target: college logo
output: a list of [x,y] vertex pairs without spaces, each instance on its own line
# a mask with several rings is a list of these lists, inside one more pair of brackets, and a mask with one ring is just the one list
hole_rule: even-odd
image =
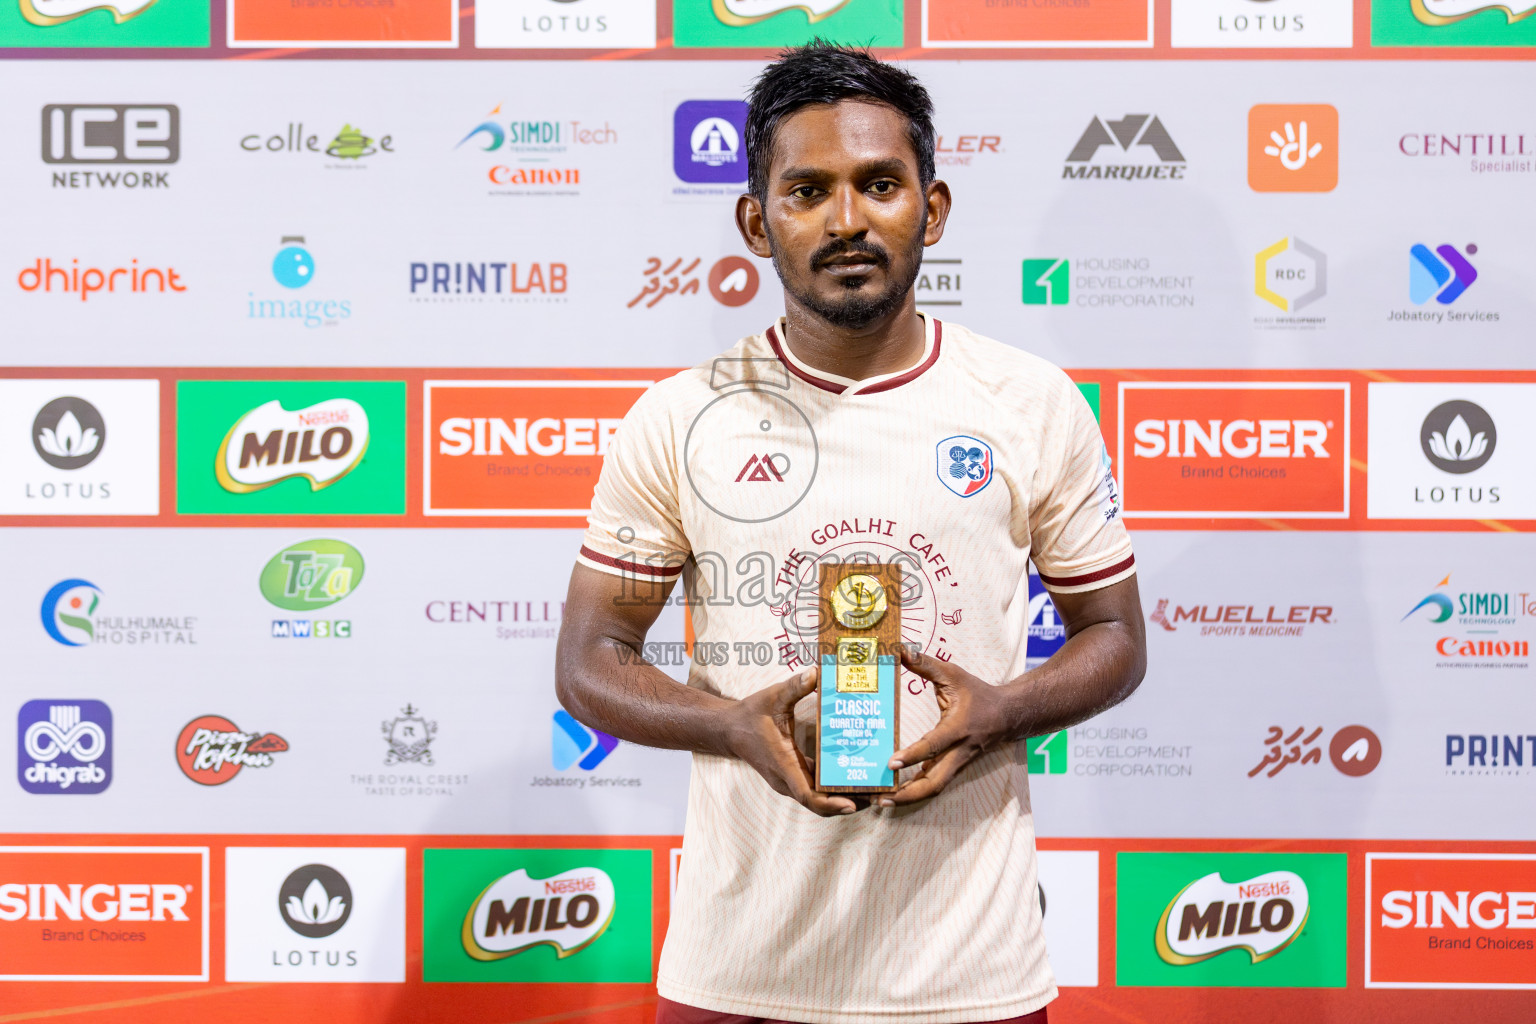
[[249,134],[242,137],[239,144],[242,150],[248,152],[293,153],[309,153],[322,154],[342,161],[357,162],[379,153],[394,153],[392,135],[374,138],[346,122],[327,144],[321,145],[321,135],[306,134],[302,122],[289,122],[281,133],[264,136],[258,133]]
[[1122,853],[1117,856],[1117,985],[1283,987],[1344,987],[1346,983],[1346,928],[1347,860],[1345,854]]
[[434,764],[433,757],[430,747],[438,731],[437,722],[425,720],[414,706],[407,704],[396,718],[382,722],[381,730],[388,747],[384,761],[386,767],[401,764],[420,764],[430,766]]
[[962,497],[969,497],[978,493],[990,483],[993,477],[993,451],[987,443],[967,435],[956,435],[942,440],[936,445],[938,479],[952,492]]
[[202,715],[186,724],[177,738],[175,754],[179,766],[187,778],[201,785],[214,786],[230,782],[243,768],[262,769],[271,767],[275,762],[274,755],[289,750],[288,742],[274,733],[243,732],[229,719],[215,715]]
[[278,907],[284,921],[292,931],[307,938],[326,938],[343,928],[352,914],[352,891],[345,877],[333,868],[323,864],[308,864],[295,870],[286,877],[278,893]]
[[747,181],[747,159],[743,147],[748,104],[737,100],[690,100],[679,104],[674,113],[674,172],[681,181],[703,184],[741,184]]
[[[42,108],[42,158],[45,163],[58,165],[93,164],[156,165],[177,163],[179,156],[179,108],[174,105],[50,104]],[[121,187],[131,189],[168,187],[168,171],[106,171],[78,170],[52,172],[53,188],[111,189]]]
[[23,704],[18,715],[18,776],[21,787],[27,792],[41,794],[92,794],[101,792],[110,786],[112,778],[112,717],[110,709],[104,702],[92,700],[34,700]]
[[1069,301],[1070,262],[1066,259],[1025,259],[1023,263],[1023,304],[1028,305],[1066,305]]
[[[1416,305],[1423,305],[1432,298],[1441,305],[1448,305],[1456,301],[1478,277],[1477,269],[1452,245],[1440,245],[1432,252],[1426,245],[1416,244],[1410,249],[1409,274],[1409,291],[1411,301]],[[1478,250],[1474,243],[1464,247],[1467,255],[1475,255]]]
[[1485,853],[1366,853],[1365,986],[1375,988],[1536,989],[1536,938],[1536,855]]
[[104,420],[95,406],[80,398],[69,396],[55,399],[44,406],[38,413],[33,423],[32,436],[36,452],[47,464],[59,469],[76,470],[88,465],[98,457],[105,441],[106,431]]
[[1255,517],[1343,518],[1348,516],[1349,386],[1344,383],[1212,383],[1126,382],[1120,386],[1120,451],[1125,515],[1176,518],[1248,518]]
[[1249,111],[1248,180],[1252,190],[1263,192],[1324,192],[1333,190],[1338,181],[1338,115],[1335,107],[1325,104],[1259,104]]
[[620,743],[616,738],[601,731],[582,724],[564,710],[554,712],[552,723],[552,765],[558,771],[566,771],[575,765],[584,771],[591,771],[598,767]]
[[[1183,179],[1186,167],[1185,158],[1157,116],[1144,114],[1127,114],[1116,121],[1094,116],[1066,158],[1062,179]],[[1100,162],[1101,151],[1107,146],[1111,155],[1132,158],[1120,163]]]
[[[0,947],[6,951],[0,967],[0,981],[208,981],[208,851],[206,847],[162,847],[0,846]],[[80,955],[87,942],[90,956]]]
[[587,515],[604,458],[627,411],[652,382],[627,380],[532,380],[524,381],[428,381],[425,385],[425,515]]
[[903,6],[900,0],[674,0],[672,5],[675,45],[682,47],[770,47],[800,45],[818,37],[830,42],[876,47],[900,47],[903,43]]
[[[1322,251],[1296,237],[1282,239],[1257,253],[1255,260],[1255,296],[1284,313],[1297,313],[1323,298],[1327,292],[1327,257]],[[1285,317],[1259,321],[1260,325],[1285,326],[1316,326],[1322,323],[1321,318],[1301,318]]]
[[651,852],[647,850],[427,850],[424,856],[424,981],[644,982],[650,980]]

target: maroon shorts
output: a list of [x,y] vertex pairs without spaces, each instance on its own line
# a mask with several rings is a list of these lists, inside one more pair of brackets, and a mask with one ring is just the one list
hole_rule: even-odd
[[[787,1021],[707,1010],[675,1002],[658,996],[656,1024],[795,1024]],[[987,1023],[985,1024],[1047,1024],[1047,1010],[1043,1008],[1030,1014]]]

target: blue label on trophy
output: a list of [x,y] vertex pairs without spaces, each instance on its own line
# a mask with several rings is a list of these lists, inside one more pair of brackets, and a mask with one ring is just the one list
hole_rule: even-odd
[[895,785],[894,774],[887,765],[895,751],[896,729],[896,656],[875,654],[875,640],[844,638],[839,641],[837,652],[822,655],[820,689],[820,748],[818,760],[819,785],[826,787],[890,787]]

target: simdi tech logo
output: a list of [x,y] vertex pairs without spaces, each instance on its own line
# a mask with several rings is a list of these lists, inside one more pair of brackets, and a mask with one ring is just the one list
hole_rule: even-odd
[[545,850],[427,849],[424,854],[423,901],[423,980],[430,982],[603,982],[646,983],[652,980],[652,853],[648,850]]
[[[49,165],[67,165],[52,172],[52,187],[75,189],[153,189],[169,187],[169,171],[154,169],[178,162],[180,147],[180,108],[173,104],[49,104],[42,108],[42,160]],[[110,169],[72,169],[74,165],[104,165]]]
[[531,119],[509,118],[499,102],[455,144],[453,149],[494,154],[495,162],[487,169],[487,178],[494,187],[488,194],[501,196],[533,194],[573,196],[581,193],[583,162],[575,153],[591,155],[595,150],[618,144],[620,133],[605,120],[600,125],[593,122],[554,120],[535,117]]
[[1116,983],[1120,985],[1211,987],[1342,987],[1346,985],[1347,855],[1325,853],[1121,853],[1117,855]]
[[1426,655],[1432,654],[1437,668],[1465,669],[1526,670],[1530,663],[1529,627],[1536,614],[1536,603],[1528,592],[1509,591],[1497,586],[1469,586],[1464,582],[1452,588],[1452,576],[1462,580],[1461,574],[1455,573],[1443,577],[1428,594],[1409,608],[1400,621],[1409,624],[1423,639],[1419,642]]
[[0,964],[0,981],[209,981],[209,876],[207,847],[170,847],[0,846],[0,946],[6,953]]
[[177,510],[185,514],[403,514],[405,506],[405,383],[382,381],[178,381],[177,386]]
[[1327,104],[1258,104],[1250,109],[1248,120],[1248,182],[1255,192],[1326,192],[1334,189],[1338,181],[1339,122],[1337,108]]
[[[274,555],[263,568],[259,580],[260,591],[268,602],[284,610],[311,613],[327,608],[349,596],[362,581],[364,570],[363,557],[351,544],[333,539],[316,539],[293,544]],[[271,620],[272,638],[297,639],[351,638],[352,633],[351,619],[317,619],[305,618]]]
[[0,47],[208,47],[210,39],[210,4],[205,0],[21,0],[0,7]]
[[18,779],[22,789],[29,793],[88,795],[103,792],[112,782],[112,712],[101,700],[67,700],[33,700],[23,704],[18,715]]
[[1536,46],[1536,0],[1371,0],[1371,42],[1373,46]]
[[548,516],[586,516],[603,462],[626,413],[652,381],[547,379],[507,381],[426,381],[424,388],[424,515]]
[[773,47],[803,45],[814,38],[864,47],[902,47],[904,40],[904,0],[672,0],[674,42],[677,47]]
[[1370,853],[1366,854],[1365,987],[1372,988],[1465,989],[1536,989],[1536,855],[1512,853]]

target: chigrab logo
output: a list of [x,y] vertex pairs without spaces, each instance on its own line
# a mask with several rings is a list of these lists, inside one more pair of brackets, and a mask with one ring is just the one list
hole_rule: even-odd
[[475,900],[465,917],[461,933],[463,949],[470,957],[482,961],[501,960],[539,945],[551,946],[559,960],[575,954],[595,942],[607,929],[612,920],[616,902],[615,887],[608,873],[593,867],[577,867],[543,879],[532,878],[521,868],[492,882]]
[[1278,955],[1300,935],[1309,914],[1308,887],[1297,873],[1282,870],[1265,873],[1241,882],[1226,882],[1217,871],[1208,874],[1182,889],[1166,907],[1158,923],[1155,941],[1158,957],[1171,965],[1187,965],[1207,960],[1231,949],[1246,950],[1253,964]]

